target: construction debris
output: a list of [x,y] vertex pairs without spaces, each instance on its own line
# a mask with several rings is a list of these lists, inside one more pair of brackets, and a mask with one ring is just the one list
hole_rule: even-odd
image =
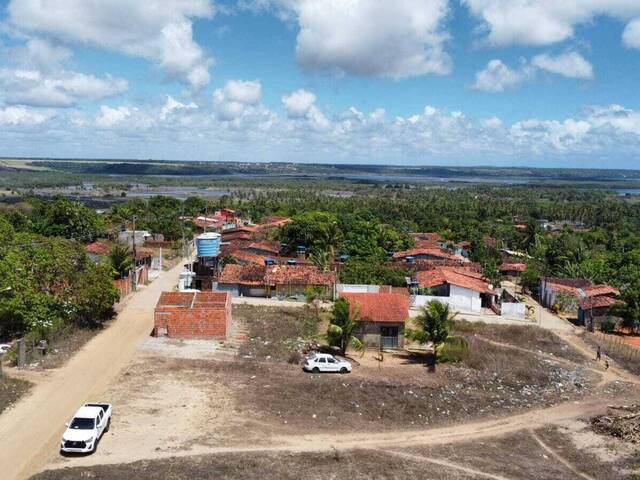
[[599,415],[592,418],[591,422],[593,430],[597,433],[612,436],[631,443],[640,443],[640,404],[636,404],[629,406],[615,406],[609,405],[607,413],[603,415]]

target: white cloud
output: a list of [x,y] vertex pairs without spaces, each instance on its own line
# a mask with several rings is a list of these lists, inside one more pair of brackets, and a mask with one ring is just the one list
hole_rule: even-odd
[[100,128],[112,128],[120,124],[134,113],[134,109],[126,106],[122,106],[115,108],[103,105],[100,109],[100,114],[96,117],[95,124]]
[[476,73],[475,82],[471,85],[472,89],[494,93],[498,93],[517,88],[524,83],[535,79],[537,71],[542,70],[568,78],[583,79],[593,79],[593,66],[581,55],[577,52],[566,52],[555,56],[544,54],[537,55],[529,62],[521,58],[521,65],[517,68],[511,68],[498,59],[491,60],[484,69]]
[[171,78],[180,79],[194,88],[201,88],[209,82],[208,68],[213,62],[193,39],[192,18],[209,18],[215,13],[209,0],[114,0],[108,1],[58,0],[53,3],[40,0],[11,0],[8,7],[9,22],[19,30],[44,34],[63,42],[78,42],[148,59],[156,63]]
[[188,103],[190,104],[185,104],[178,101],[169,95],[167,95],[165,104],[163,106],[160,111],[160,119],[164,121],[174,112],[179,110],[192,109],[196,109],[199,107],[193,102]]
[[309,112],[312,106],[314,106],[316,99],[316,95],[303,89],[300,89],[289,94],[283,95],[281,99],[287,113],[290,118],[298,118],[305,117]]
[[502,92],[506,90],[515,88],[532,77],[533,71],[526,65],[518,69],[511,69],[499,59],[494,59],[489,61],[485,69],[476,73],[474,82],[471,88],[477,90],[495,93]]
[[547,54],[536,55],[531,62],[537,68],[566,77],[581,79],[589,79],[593,78],[593,67],[583,56],[576,52],[566,52],[554,57]]
[[483,32],[487,34],[486,41],[489,45],[501,46],[517,44],[542,46],[561,42],[573,37],[576,26],[588,23],[598,16],[607,15],[625,22],[640,15],[640,2],[627,0],[462,0],[468,7],[472,15],[482,20]]
[[63,71],[53,74],[46,74],[37,70],[7,69],[3,67],[0,71],[0,85],[4,89],[0,95],[6,103],[42,107],[70,107],[83,100],[95,101],[118,95],[128,89],[128,82],[124,79],[108,76],[101,78],[76,72]]
[[217,89],[213,92],[213,96],[214,108],[218,117],[223,120],[234,120],[242,116],[260,103],[262,91],[261,83],[257,80],[253,81],[232,80],[227,82],[223,88]]
[[260,0],[251,4],[256,8],[264,8],[268,4],[277,8],[278,16],[285,20],[296,19],[299,28],[295,53],[300,64],[309,69],[366,76],[390,77],[395,79],[431,74],[448,74],[451,69],[451,60],[444,47],[449,36],[443,27],[448,11],[448,0],[400,0],[392,1],[350,0]]
[[20,106],[11,106],[4,108],[0,108],[0,124],[5,125],[38,125],[43,123],[50,119],[53,115],[51,112],[44,112]]
[[640,18],[637,18],[627,24],[623,33],[623,42],[626,47],[640,49]]

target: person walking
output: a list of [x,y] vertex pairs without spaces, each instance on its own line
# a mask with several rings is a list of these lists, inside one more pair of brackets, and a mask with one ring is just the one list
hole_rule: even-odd
[[601,346],[599,345],[597,346],[596,357],[596,361],[600,361],[601,359],[602,352],[601,351]]

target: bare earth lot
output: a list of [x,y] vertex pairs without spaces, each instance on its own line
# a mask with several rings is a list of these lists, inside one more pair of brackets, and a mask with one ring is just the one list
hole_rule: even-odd
[[530,327],[464,326],[459,330],[471,343],[470,355],[459,363],[439,365],[435,373],[428,372],[422,354],[385,354],[382,363],[375,352],[353,355],[354,371],[351,375],[316,375],[303,373],[299,365],[287,362],[314,326],[302,308],[295,312],[269,311],[266,322],[253,307],[242,307],[247,340],[239,349],[210,341],[188,341],[148,338],[139,347],[132,363],[110,386],[101,399],[115,404],[111,430],[104,436],[95,455],[76,457],[54,456],[38,479],[97,478],[103,479],[296,478],[307,479],[346,478],[563,479],[630,478],[631,472],[640,468],[637,452],[624,442],[594,434],[587,423],[579,420],[603,411],[608,403],[621,402],[638,396],[637,384],[617,378],[613,370],[606,372],[551,333]]

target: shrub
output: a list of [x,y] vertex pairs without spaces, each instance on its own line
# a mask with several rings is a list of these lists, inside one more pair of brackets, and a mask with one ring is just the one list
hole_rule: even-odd
[[469,356],[469,343],[464,337],[449,337],[442,347],[439,354],[439,359],[441,362],[454,363],[460,362],[467,359]]
[[606,318],[608,319],[603,320],[601,324],[600,325],[600,330],[604,333],[610,334],[615,332],[616,326],[616,324],[614,320],[610,318]]

